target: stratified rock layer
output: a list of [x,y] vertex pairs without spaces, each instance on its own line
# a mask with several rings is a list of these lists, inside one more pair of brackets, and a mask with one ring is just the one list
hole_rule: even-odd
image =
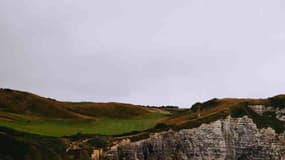
[[209,124],[204,124],[197,128],[191,129],[185,129],[175,132],[176,131],[171,131],[156,133],[150,136],[150,138],[136,142],[125,141],[120,144],[113,146],[110,150],[105,152],[100,155],[100,159],[115,160],[193,160],[222,160],[227,159],[231,160],[240,159],[249,159],[253,160],[257,159],[280,160],[285,160],[285,133],[277,134],[272,128],[258,129],[251,119],[246,116],[239,118],[231,118],[229,115],[227,118],[213,122]]

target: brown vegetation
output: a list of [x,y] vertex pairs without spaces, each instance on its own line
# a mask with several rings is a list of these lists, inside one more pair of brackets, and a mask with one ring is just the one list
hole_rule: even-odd
[[152,110],[141,106],[129,104],[119,103],[99,103],[83,102],[79,103],[65,102],[60,102],[53,99],[41,97],[30,93],[18,91],[7,89],[0,89],[0,118],[3,119],[25,116],[30,118],[34,117],[47,118],[70,119],[83,119],[118,118],[124,118],[126,119],[146,116],[148,113],[152,112]]

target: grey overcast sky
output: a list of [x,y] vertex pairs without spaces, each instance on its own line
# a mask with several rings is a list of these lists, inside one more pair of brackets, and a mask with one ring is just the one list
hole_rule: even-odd
[[189,106],[198,101],[203,101],[215,97],[268,97],[285,92],[285,1],[279,0],[139,0],[0,0],[0,87],[27,91],[60,100],[85,101],[113,101],[153,105],[170,105]]

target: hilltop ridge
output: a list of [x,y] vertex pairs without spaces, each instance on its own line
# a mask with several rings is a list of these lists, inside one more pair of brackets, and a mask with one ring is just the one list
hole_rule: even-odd
[[138,105],[127,104],[123,103],[117,103],[113,102],[107,103],[83,102],[62,102],[49,98],[45,98],[31,93],[20,91],[8,89],[0,89],[0,112],[11,113],[14,115],[24,115],[32,117],[56,118],[63,119],[89,119],[112,118],[131,118],[142,117],[150,113],[152,110]]

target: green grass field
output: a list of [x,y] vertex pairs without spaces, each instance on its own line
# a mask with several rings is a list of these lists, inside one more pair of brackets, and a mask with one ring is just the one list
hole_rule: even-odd
[[134,131],[139,131],[154,127],[157,121],[161,119],[165,118],[169,115],[158,113],[150,113],[147,117],[136,119],[112,119],[90,120],[51,120],[47,119],[35,120],[16,120],[12,121],[0,120],[0,126],[11,128],[16,130],[25,132],[30,133],[51,136],[64,136],[73,135],[78,133],[87,134],[117,135]]

